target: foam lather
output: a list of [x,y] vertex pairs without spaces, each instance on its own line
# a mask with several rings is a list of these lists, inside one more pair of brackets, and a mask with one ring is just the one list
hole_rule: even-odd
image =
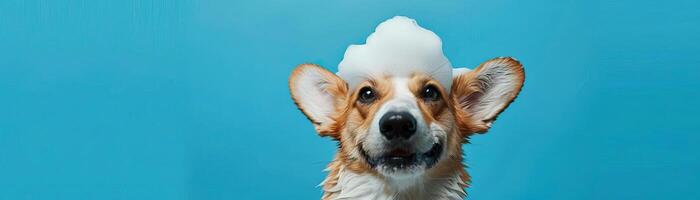
[[449,91],[452,81],[452,67],[449,61],[443,54],[441,39],[433,32],[419,26],[415,20],[401,16],[396,16],[379,24],[374,31],[366,40],[366,44],[348,46],[343,58],[338,67],[339,71],[337,75],[343,79],[353,88],[368,78],[388,76],[395,77],[409,77],[414,73],[425,73],[441,83],[445,89]]

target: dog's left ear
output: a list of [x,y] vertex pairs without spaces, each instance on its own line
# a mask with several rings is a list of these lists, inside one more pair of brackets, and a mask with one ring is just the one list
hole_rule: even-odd
[[502,57],[489,60],[483,63],[478,67],[472,71],[462,68],[453,70],[453,81],[450,95],[455,106],[457,123],[461,133],[466,136],[472,133],[483,133],[487,131],[500,113],[507,108],[510,103],[514,100],[519,93],[524,83],[524,71],[521,64],[517,60],[507,57]]
[[319,135],[338,138],[338,128],[342,125],[338,123],[338,114],[343,113],[344,105],[348,88],[346,82],[334,74],[317,65],[311,64],[302,64],[295,69],[289,79],[289,84],[291,96],[298,107],[314,125]]

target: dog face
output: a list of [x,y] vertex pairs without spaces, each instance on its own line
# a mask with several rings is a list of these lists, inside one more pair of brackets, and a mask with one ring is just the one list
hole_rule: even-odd
[[409,76],[396,77],[382,74],[366,77],[363,82],[352,88],[342,79],[319,66],[308,64],[301,65],[294,70],[289,81],[291,95],[298,107],[311,121],[321,136],[327,136],[339,141],[340,145],[337,156],[346,169],[358,172],[367,172],[388,178],[417,177],[425,174],[439,173],[461,167],[462,154],[461,145],[470,134],[486,132],[496,118],[515,98],[523,85],[524,72],[520,63],[513,58],[496,58],[482,64],[474,70],[459,69],[454,72],[451,88],[445,88],[438,81],[426,74],[419,72],[413,73]]

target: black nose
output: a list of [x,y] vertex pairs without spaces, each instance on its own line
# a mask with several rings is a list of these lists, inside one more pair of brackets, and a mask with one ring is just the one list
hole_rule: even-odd
[[402,138],[407,139],[411,137],[416,131],[416,121],[414,117],[410,113],[406,112],[395,112],[387,112],[379,121],[380,130],[381,134],[385,136],[387,139],[391,140],[395,138]]

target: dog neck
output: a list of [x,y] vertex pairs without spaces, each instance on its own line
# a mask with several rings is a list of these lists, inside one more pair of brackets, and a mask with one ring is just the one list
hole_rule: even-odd
[[325,180],[321,184],[324,191],[322,200],[351,199],[367,199],[388,200],[397,199],[416,200],[429,199],[462,200],[466,195],[465,188],[469,178],[464,170],[455,171],[445,176],[437,177],[428,177],[428,175],[424,175],[412,177],[394,178],[386,178],[367,172],[362,173],[354,172],[345,168],[341,161],[335,160],[329,166],[327,170],[329,174]]

